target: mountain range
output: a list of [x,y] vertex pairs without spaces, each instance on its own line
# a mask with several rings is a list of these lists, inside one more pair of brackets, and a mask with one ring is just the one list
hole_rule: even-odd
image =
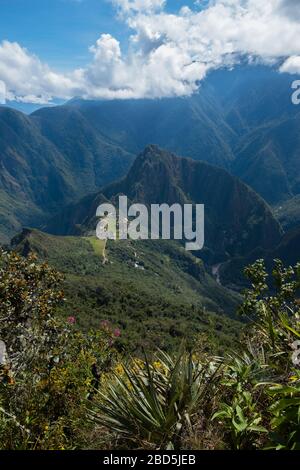
[[116,201],[118,194],[126,194],[130,200],[146,203],[205,203],[205,248],[198,255],[209,269],[217,272],[224,285],[233,286],[238,271],[232,266],[243,267],[246,262],[259,255],[269,257],[278,253],[285,259],[297,260],[298,252],[296,243],[300,218],[299,200],[300,194],[299,133],[300,109],[291,103],[291,85],[293,77],[262,66],[242,66],[231,71],[220,70],[211,74],[201,86],[198,93],[190,97],[153,100],[84,101],[76,98],[63,105],[41,108],[28,115],[8,107],[0,107],[0,240],[6,243],[25,226],[37,227],[55,235],[87,236],[95,230],[97,205],[102,201]]
[[277,246],[283,234],[280,225],[274,217],[268,205],[249,187],[225,170],[207,163],[179,157],[154,145],[149,145],[135,160],[126,177],[85,198],[78,203],[68,207],[54,218],[44,227],[45,231],[58,235],[87,235],[95,233],[97,223],[96,216],[97,207],[101,202],[110,201],[115,204],[119,195],[126,195],[130,202],[136,202],[148,205],[165,203],[171,205],[175,203],[184,204],[205,204],[205,249],[199,254],[207,263],[211,265],[235,256],[243,256],[258,247],[264,249]]
[[232,71],[222,70],[212,73],[201,86],[198,93],[186,98],[174,98],[157,100],[89,101],[74,99],[64,105],[42,108],[28,115],[6,107],[0,108],[0,228],[1,240],[6,242],[24,225],[39,227],[63,208],[125,175],[134,159],[148,144],[152,143],[180,155],[207,162],[225,169],[248,184],[271,205],[285,203],[299,194],[300,167],[298,163],[299,141],[299,108],[291,103],[291,85],[293,77],[262,66],[243,66]]
[[38,115],[28,116],[3,106],[0,111],[0,232],[2,241],[8,241],[14,233],[20,230],[23,225],[38,225],[49,216],[54,214],[70,202],[75,201],[104,184],[112,180],[125,172],[133,158],[129,153],[104,139],[92,129],[82,116],[75,110],[67,108],[41,110]]

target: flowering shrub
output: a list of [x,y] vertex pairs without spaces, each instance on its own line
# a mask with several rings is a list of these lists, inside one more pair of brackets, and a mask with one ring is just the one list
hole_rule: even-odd
[[88,431],[88,422],[86,418],[87,402],[92,399],[96,389],[100,387],[102,374],[111,368],[114,353],[111,346],[112,334],[102,329],[85,335],[75,329],[76,317],[69,317],[66,321],[55,317],[55,309],[63,300],[63,293],[61,289],[62,277],[46,264],[39,265],[33,255],[26,260],[13,253],[1,252],[0,265],[0,338],[6,350],[2,360],[0,382],[0,447],[6,449],[65,449],[83,445]]

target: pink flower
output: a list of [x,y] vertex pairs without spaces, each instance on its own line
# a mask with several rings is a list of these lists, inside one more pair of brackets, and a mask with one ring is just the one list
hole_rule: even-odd
[[116,337],[120,337],[121,335],[121,330],[118,328],[116,328],[113,333],[114,336]]
[[105,329],[109,327],[110,323],[108,320],[102,320],[101,323],[101,327]]
[[74,316],[70,316],[67,318],[67,322],[70,324],[75,324],[76,322],[76,318]]

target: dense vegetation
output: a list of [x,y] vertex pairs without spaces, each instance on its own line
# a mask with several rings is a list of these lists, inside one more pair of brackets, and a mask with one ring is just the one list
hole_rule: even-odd
[[57,312],[64,298],[61,275],[45,263],[41,264],[31,255],[26,259],[14,253],[1,252],[0,273],[0,329],[1,344],[0,423],[0,441],[2,449],[146,448],[204,449],[300,449],[299,421],[300,409],[300,379],[298,346],[300,336],[298,290],[300,286],[300,266],[284,268],[280,261],[275,261],[270,288],[267,272],[261,259],[245,270],[251,286],[245,293],[240,313],[246,316],[249,322],[238,344],[232,351],[216,356],[205,333],[199,334],[191,328],[189,336],[194,336],[193,346],[184,341],[176,353],[149,350],[134,357],[118,352],[118,341],[123,332],[107,321],[100,323],[97,329],[84,333],[77,328],[75,316],[63,320]]
[[35,253],[40,261],[48,260],[51,265],[65,276],[64,285],[66,301],[60,308],[61,315],[65,318],[71,315],[75,316],[79,327],[86,331],[91,327],[97,328],[102,320],[110,320],[113,324],[122,329],[122,337],[119,341],[119,347],[131,351],[145,347],[154,348],[159,346],[168,349],[176,347],[185,335],[189,336],[190,332],[205,332],[220,349],[236,340],[240,325],[233,315],[241,297],[223,288],[206,272],[203,263],[178,244],[171,241],[108,241],[105,252],[106,262],[103,257],[103,243],[94,237],[56,237],[34,230],[24,230],[23,234],[15,238],[13,242],[14,250],[26,256],[31,252]]
[[46,232],[61,235],[94,234],[97,223],[96,215],[97,207],[103,202],[109,200],[118,208],[118,196],[122,194],[128,196],[128,205],[134,203],[145,204],[149,209],[152,204],[175,204],[205,204],[205,246],[198,254],[207,264],[212,265],[233,257],[247,254],[257,247],[261,247],[266,250],[276,247],[282,236],[282,229],[274,217],[268,205],[253,191],[241,181],[224,170],[210,165],[206,163],[179,157],[155,145],[148,145],[137,157],[125,178],[103,188],[97,193],[89,196],[63,211],[61,215],[54,218],[46,228]]

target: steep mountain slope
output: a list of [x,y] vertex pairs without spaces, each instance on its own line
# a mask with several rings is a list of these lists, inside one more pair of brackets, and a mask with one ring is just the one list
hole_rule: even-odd
[[231,317],[240,298],[216,283],[206,272],[201,261],[173,242],[153,242],[149,241],[137,242],[127,241],[109,242],[105,252],[108,262],[104,264],[99,247],[100,241],[92,238],[70,237],[56,237],[34,230],[25,230],[12,241],[12,248],[26,256],[30,252],[35,252],[40,260],[45,260],[65,275],[65,291],[66,303],[61,314],[75,316],[79,327],[87,329],[91,327],[100,328],[101,321],[108,320],[114,325],[121,327],[122,333],[121,340],[125,343],[130,342],[130,347],[134,349],[147,346],[152,347],[157,346],[161,348],[178,346],[184,336],[190,337],[190,331],[208,333],[221,350],[223,345],[231,346],[238,333],[240,324]]
[[293,117],[271,125],[256,130],[245,138],[241,143],[236,155],[236,159],[232,168],[234,173],[240,177],[266,199],[269,203],[274,204],[292,197],[292,196],[300,193],[300,112]]
[[[291,99],[292,91],[291,86],[293,81],[299,77],[283,73],[278,73],[277,67],[273,68],[268,66],[254,65],[245,65],[245,64],[230,70],[218,70],[209,75],[203,86],[205,89],[208,88],[210,93],[219,104],[223,111],[223,115],[226,122],[237,135],[242,137],[256,129],[272,124],[278,123],[288,118],[292,117],[299,112],[298,106],[293,105]],[[235,140],[233,150],[239,142]]]
[[78,200],[86,194],[124,174],[132,158],[128,153],[108,143],[101,141],[85,123],[83,118],[74,112],[69,113],[61,108],[57,110],[51,109],[47,112],[48,119],[46,132],[41,126],[38,117],[31,117],[6,107],[0,107],[0,240],[6,242],[24,225],[37,225],[69,203]]
[[274,266],[274,260],[278,259],[282,261],[285,266],[294,266],[300,262],[300,228],[298,227],[286,233],[278,245],[274,248],[266,249],[264,250],[259,247],[243,257],[238,257],[231,259],[226,262],[219,265],[218,268],[218,276],[222,285],[230,289],[239,291],[247,285],[246,279],[243,273],[244,268],[259,259],[264,259],[265,264],[268,271],[271,272]]
[[82,114],[77,110],[67,106],[57,106],[59,107],[45,108],[37,111],[30,116],[32,120],[40,130],[41,134],[51,142],[59,151],[72,169],[73,177],[75,181],[78,193],[80,197],[97,189],[107,183],[117,179],[125,174],[133,156],[119,147],[108,142],[103,138],[100,132],[95,131]]
[[280,223],[286,232],[297,227],[300,227],[300,195],[298,195],[284,202],[282,202],[275,206],[273,210],[274,215]]
[[286,233],[278,247],[267,257],[272,260],[275,259],[279,259],[283,261],[287,265],[295,265],[300,262],[300,228],[298,227],[293,230],[291,230],[287,233]]
[[0,108],[0,175],[1,209],[0,232],[6,240],[11,234],[20,228],[21,224],[31,224],[38,223],[43,217],[45,211],[51,214],[58,210],[60,206],[70,202],[75,193],[75,182],[72,178],[72,173],[70,168],[53,145],[39,133],[38,129],[32,122],[30,118],[19,112],[6,108]]
[[240,66],[230,72],[222,70],[217,71],[210,76],[204,85],[220,104],[223,110],[223,115],[227,124],[238,137],[231,142],[234,159],[230,171],[241,178],[271,204],[286,200],[299,192],[299,179],[300,175],[299,158],[299,134],[300,118],[299,107],[293,104],[291,98],[293,91],[291,87],[292,83],[297,77],[280,73],[276,70],[269,67],[257,66]]
[[298,161],[299,141],[299,108],[291,103],[292,92],[291,85],[295,77],[288,74],[281,74],[271,67],[242,65],[231,70],[219,70],[213,73],[202,83],[198,93],[189,98],[154,100],[139,100],[92,102],[79,100],[74,100],[68,104],[77,109],[97,131],[102,133],[105,137],[134,154],[139,153],[148,143],[153,143],[179,154],[223,167],[240,177],[271,204],[288,199],[299,192],[298,180],[300,176]]
[[76,205],[70,207],[48,225],[45,230],[57,234],[85,233],[95,230],[96,224],[95,216],[97,207],[102,200],[110,200],[114,201],[119,194],[126,194],[130,200],[149,205],[160,203],[172,204],[176,202],[183,204],[192,202],[205,204],[205,249],[200,254],[209,264],[225,259],[229,256],[236,256],[250,252],[257,247],[265,248],[275,246],[281,238],[281,229],[268,207],[264,202],[255,192],[224,170],[204,163],[178,157],[151,144],[136,159],[128,174],[124,179],[105,188],[95,195],[89,196]]
[[130,152],[136,154],[140,152],[146,145],[153,143],[185,156],[206,161],[227,168],[233,156],[229,143],[234,139],[234,134],[224,120],[222,108],[209,92],[200,89],[199,93],[189,98],[178,98],[155,100],[124,100],[92,102],[79,100],[72,101],[69,105],[78,110],[97,131],[102,133],[106,138]]

